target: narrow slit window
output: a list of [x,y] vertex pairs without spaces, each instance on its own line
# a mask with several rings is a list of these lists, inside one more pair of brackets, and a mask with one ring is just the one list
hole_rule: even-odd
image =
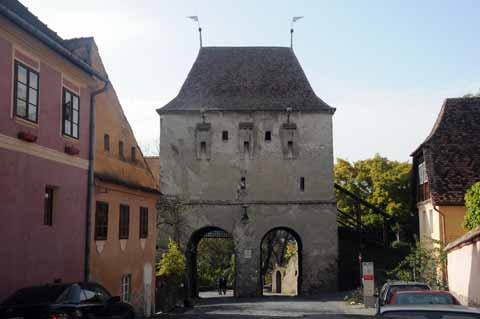
[[223,131],[222,134],[222,140],[224,141],[228,141],[229,139],[229,135],[228,131]]
[[44,199],[44,225],[51,226],[53,225],[53,213],[54,189],[51,187],[46,186],[45,190]]
[[120,209],[119,230],[119,239],[128,239],[129,237],[129,206],[127,205],[120,205]]
[[288,141],[287,144],[287,149],[288,157],[291,158],[293,157],[293,141]]
[[139,224],[140,228],[139,230],[140,238],[147,238],[148,236],[148,208],[146,207],[140,207],[140,222]]
[[250,153],[250,145],[249,141],[244,141],[244,153],[245,155],[249,155]]
[[136,154],[136,149],[137,148],[133,147],[131,149],[131,160],[132,162],[136,162],[137,161]]
[[241,178],[240,187],[242,190],[246,189],[246,178],[242,176]]
[[265,141],[271,141],[271,131],[266,131],[265,134]]
[[109,150],[110,152],[110,138],[108,134],[104,134],[104,150],[108,152]]
[[124,145],[123,141],[119,141],[118,147],[119,157],[120,159],[124,159],[125,158],[124,151]]
[[305,190],[305,179],[304,177],[300,177],[300,191],[304,192]]
[[201,157],[205,157],[207,153],[207,145],[205,141],[202,141],[200,144],[200,155]]

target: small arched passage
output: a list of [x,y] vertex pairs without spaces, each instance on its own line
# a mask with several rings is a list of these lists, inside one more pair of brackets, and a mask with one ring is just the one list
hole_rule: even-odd
[[[262,238],[260,246],[261,258],[260,267],[261,281],[260,283],[262,295],[270,293],[277,293],[280,286],[280,292],[285,291],[289,295],[300,295],[302,284],[302,257],[303,245],[300,236],[292,229],[288,227],[277,227],[268,231]],[[284,277],[279,273],[280,277],[277,277],[276,267],[282,267],[286,268]],[[296,255],[291,253],[296,245]],[[275,291],[271,291],[273,286],[275,286]]]
[[[198,247],[202,240],[227,240],[231,241],[232,247],[232,255],[234,251],[233,246],[233,239],[230,233],[221,228],[214,226],[207,226],[196,231],[192,234],[188,243],[186,253],[187,273],[186,284],[187,292],[189,297],[198,298],[201,287],[199,280],[198,267],[198,261],[203,257],[198,255],[199,254]],[[216,283],[211,283],[215,287],[209,287],[213,289],[218,289]],[[234,276],[235,278],[235,269],[233,269]]]

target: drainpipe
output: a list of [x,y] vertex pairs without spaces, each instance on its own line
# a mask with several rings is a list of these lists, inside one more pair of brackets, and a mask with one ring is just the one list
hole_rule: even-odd
[[[446,245],[446,219],[444,213],[443,213],[438,209],[437,209],[435,205],[432,205],[434,210],[441,216],[442,222],[442,234],[443,240],[440,241],[443,242],[444,246]],[[445,268],[446,268],[443,272],[443,277],[446,283],[448,284],[448,259],[446,259],[445,262]]]
[[95,91],[91,93],[90,100],[90,111],[89,138],[89,149],[88,166],[87,189],[87,197],[86,204],[87,208],[86,213],[86,225],[85,256],[84,279],[85,281],[89,281],[90,273],[90,263],[91,222],[92,200],[93,196],[94,184],[94,168],[95,142],[95,108],[96,96],[103,93],[108,89],[108,85],[110,82],[106,79],[104,87]]

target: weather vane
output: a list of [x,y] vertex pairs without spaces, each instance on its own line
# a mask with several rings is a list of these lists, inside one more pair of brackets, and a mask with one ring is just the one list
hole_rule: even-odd
[[296,16],[292,17],[290,33],[291,33],[291,47],[293,50],[293,37],[294,29],[293,27],[295,22],[303,18],[303,16]]
[[187,16],[187,18],[192,20],[196,22],[197,22],[199,34],[200,43],[200,47],[204,46],[203,45],[202,40],[202,30],[199,20],[198,16]]

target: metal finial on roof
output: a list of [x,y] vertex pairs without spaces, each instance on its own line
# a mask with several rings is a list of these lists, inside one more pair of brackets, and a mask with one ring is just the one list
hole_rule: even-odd
[[202,38],[202,30],[199,20],[198,16],[187,16],[187,18],[192,20],[196,22],[197,22],[199,34],[200,45],[200,49],[203,45]]
[[296,16],[292,17],[290,33],[291,35],[291,47],[293,50],[293,36],[294,30],[293,26],[295,22],[303,18],[303,16]]

